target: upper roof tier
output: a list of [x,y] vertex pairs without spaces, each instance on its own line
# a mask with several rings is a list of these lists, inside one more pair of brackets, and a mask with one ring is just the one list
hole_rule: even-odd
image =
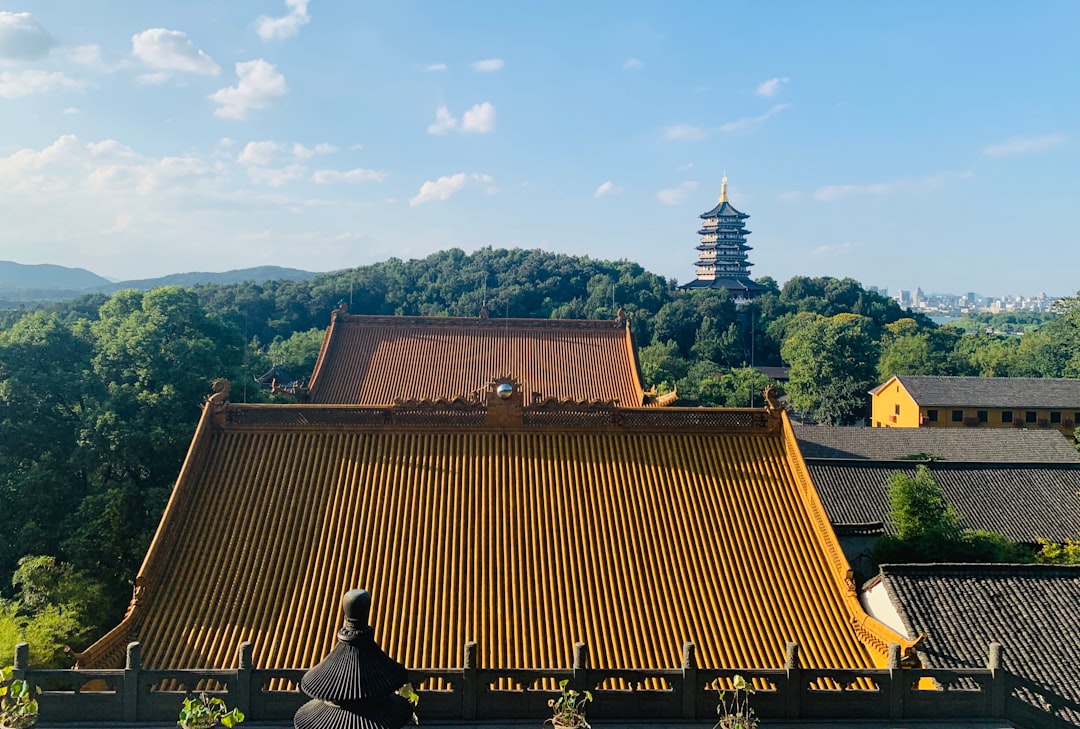
[[736,217],[740,219],[745,219],[750,217],[750,216],[735,209],[728,201],[724,200],[717,204],[714,208],[698,216],[702,219],[721,217]]
[[362,585],[376,595],[371,618],[380,646],[410,667],[460,667],[464,642],[477,641],[481,666],[502,668],[569,667],[572,643],[585,640],[595,665],[632,668],[677,667],[683,641],[695,641],[701,666],[781,667],[787,641],[798,641],[805,667],[865,667],[883,663],[888,642],[914,645],[861,610],[849,569],[802,463],[785,414],[758,409],[619,408],[546,402],[528,405],[518,385],[504,381],[489,384],[485,402],[409,403],[391,407],[292,405],[208,405],[136,584],[137,594],[125,620],[78,658],[82,667],[120,665],[128,641],[139,640],[147,668],[229,667],[240,641],[253,641],[256,667],[311,667],[330,650],[339,618],[338,597],[347,589]]
[[313,404],[389,404],[397,400],[423,400],[471,398],[495,377],[509,376],[520,382],[527,393],[539,393],[539,397],[581,401],[616,401],[626,408],[643,405],[645,397],[630,329],[621,321],[371,316],[335,314],[327,333],[310,383],[309,396]]

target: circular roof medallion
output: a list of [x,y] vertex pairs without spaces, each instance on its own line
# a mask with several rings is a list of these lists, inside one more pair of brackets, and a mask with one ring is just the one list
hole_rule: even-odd
[[496,389],[496,393],[499,398],[505,400],[510,398],[514,389],[512,385],[508,383],[500,383]]

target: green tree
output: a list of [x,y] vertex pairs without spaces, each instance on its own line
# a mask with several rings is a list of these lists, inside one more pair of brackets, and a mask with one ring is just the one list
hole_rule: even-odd
[[643,380],[646,387],[656,386],[661,394],[671,391],[678,382],[686,376],[689,368],[689,362],[680,355],[678,346],[673,340],[667,342],[654,344],[641,348],[638,354]]
[[314,328],[306,331],[295,332],[287,339],[276,338],[268,347],[268,354],[274,365],[280,364],[285,366],[296,378],[309,378],[313,371],[325,334],[325,330],[320,328]]
[[866,417],[869,400],[868,392],[875,380],[879,349],[868,333],[869,319],[851,314],[841,314],[831,317],[803,313],[793,321],[781,351],[791,368],[787,388],[790,402],[795,410],[818,422],[832,424],[849,424]]

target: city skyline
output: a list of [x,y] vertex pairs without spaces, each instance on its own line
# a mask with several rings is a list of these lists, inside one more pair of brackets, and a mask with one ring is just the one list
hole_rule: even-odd
[[731,204],[749,215],[751,276],[831,275],[896,290],[895,281],[917,281],[925,291],[1023,292],[1067,296],[1079,288],[1067,266],[1049,264],[1071,254],[1079,100],[1067,92],[1080,76],[1069,46],[1080,6],[1055,1],[1022,8],[997,2],[970,7],[919,2],[901,8],[850,3],[810,6],[792,2],[766,8],[690,3],[674,11],[644,3],[557,3],[536,8],[477,2],[461,8],[419,2],[372,8],[329,0],[262,0],[246,3],[76,3],[69,0],[0,5],[0,259],[81,267],[114,279],[141,279],[184,271],[279,265],[322,271],[355,267],[390,258],[419,258],[448,247],[525,247],[609,259],[626,258],[682,283],[693,280],[698,215],[715,205],[726,170]]

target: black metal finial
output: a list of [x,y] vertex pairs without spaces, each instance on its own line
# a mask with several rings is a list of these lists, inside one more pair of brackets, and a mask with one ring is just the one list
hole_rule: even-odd
[[345,593],[342,602],[342,607],[345,618],[345,623],[336,635],[340,641],[352,643],[372,636],[373,632],[369,622],[371,602],[370,592],[360,589],[353,589]]
[[412,715],[411,703],[395,692],[408,682],[408,673],[404,666],[386,655],[376,644],[373,628],[368,624],[372,598],[367,590],[349,590],[342,599],[344,624],[337,634],[338,642],[323,661],[306,672],[301,681],[301,689],[313,699],[302,707],[293,718],[296,729],[395,729],[404,725]]

